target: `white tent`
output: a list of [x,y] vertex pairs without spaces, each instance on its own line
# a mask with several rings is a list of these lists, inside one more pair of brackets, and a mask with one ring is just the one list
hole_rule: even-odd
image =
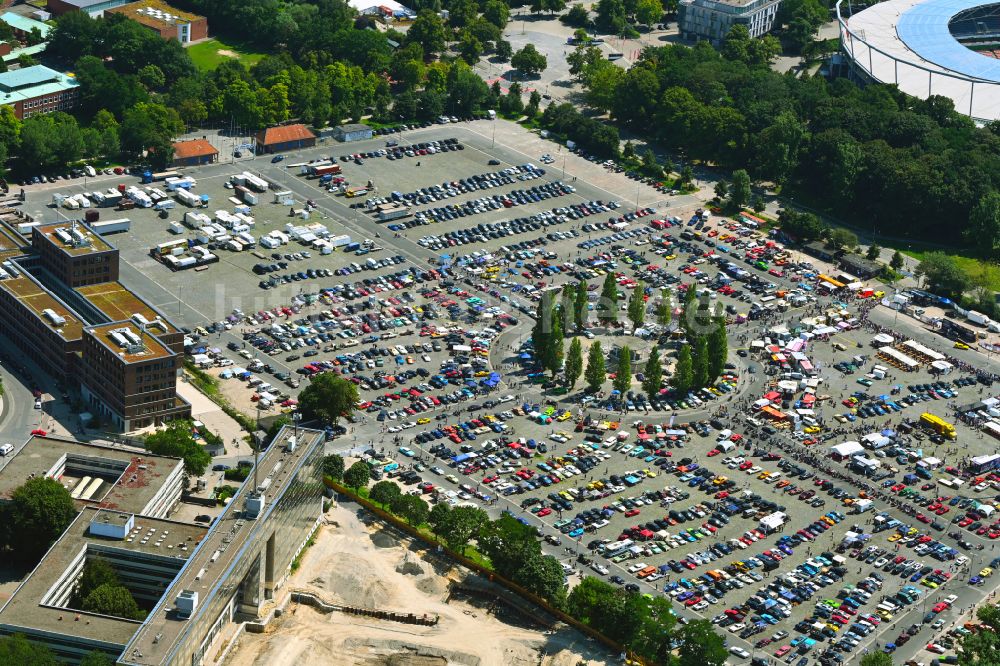
[[830,448],[831,452],[841,457],[846,458],[864,450],[863,446],[859,442],[853,441],[848,441],[835,445]]

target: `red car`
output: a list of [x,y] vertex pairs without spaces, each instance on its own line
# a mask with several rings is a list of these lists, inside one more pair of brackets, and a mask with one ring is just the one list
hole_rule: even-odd
[[632,509],[630,510],[625,512],[625,517],[633,517],[638,515],[642,512],[638,509]]
[[541,509],[536,515],[539,517],[544,517],[551,514],[552,512],[553,511],[549,508],[548,507]]

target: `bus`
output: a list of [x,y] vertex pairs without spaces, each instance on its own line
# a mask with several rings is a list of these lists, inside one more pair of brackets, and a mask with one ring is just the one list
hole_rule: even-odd
[[970,344],[974,344],[977,340],[977,336],[976,331],[949,318],[945,318],[941,320],[940,333],[946,338]]
[[818,280],[827,284],[834,288],[842,288],[846,286],[844,283],[829,276],[824,274],[818,274]]

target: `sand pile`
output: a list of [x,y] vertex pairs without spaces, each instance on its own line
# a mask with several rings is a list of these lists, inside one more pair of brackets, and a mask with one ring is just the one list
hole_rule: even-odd
[[371,537],[372,543],[379,548],[390,548],[399,547],[399,540],[384,530],[380,530],[372,533]]
[[395,592],[395,587],[387,582],[383,577],[374,572],[365,559],[349,553],[341,553],[335,561],[330,563],[324,575],[313,580],[322,582],[316,583],[319,588],[329,593],[332,599],[351,606],[374,609],[386,608],[391,602]]
[[413,575],[418,576],[424,574],[424,568],[419,562],[411,560],[407,560],[396,566],[395,571],[398,573],[406,575]]

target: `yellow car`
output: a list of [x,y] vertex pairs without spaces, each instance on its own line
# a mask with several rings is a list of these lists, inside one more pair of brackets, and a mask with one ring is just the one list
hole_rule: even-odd
[[768,478],[771,474],[770,472],[766,471],[760,473],[757,477],[760,480],[764,480]]
[[664,259],[669,261],[670,260],[676,259],[676,255],[672,254],[669,254],[665,256]]
[[985,567],[979,572],[979,576],[985,578],[989,577],[993,574],[993,569],[990,567]]
[[430,423],[431,419],[426,417],[422,417],[416,420],[417,424],[421,425]]
[[821,427],[817,426],[806,426],[808,427],[804,428],[804,432],[808,434],[814,434],[819,432],[822,430]]
[[557,417],[557,421],[563,422],[571,418],[573,414],[569,411],[565,411]]
[[955,341],[954,348],[958,349],[962,349],[966,350],[970,349],[970,346],[962,342],[956,342]]
[[895,542],[901,539],[902,535],[897,532],[897,533],[892,534],[888,539],[889,542]]

